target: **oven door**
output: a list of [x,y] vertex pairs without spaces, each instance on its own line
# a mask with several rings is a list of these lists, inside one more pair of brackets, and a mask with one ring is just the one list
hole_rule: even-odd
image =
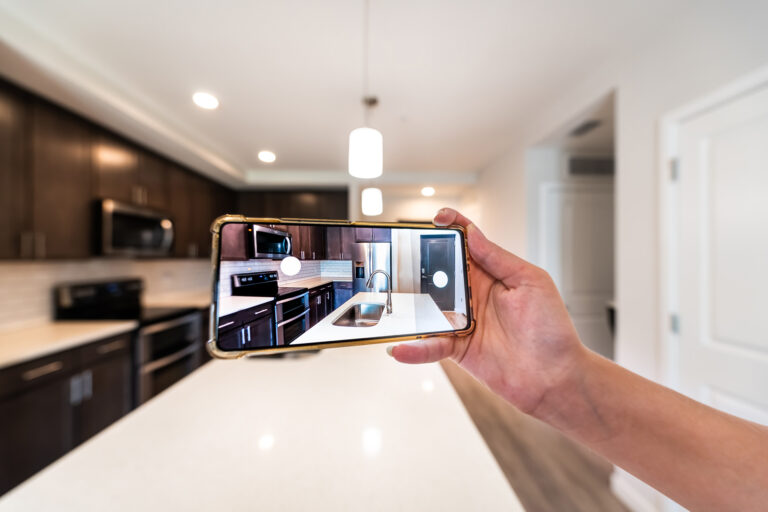
[[308,309],[294,317],[289,318],[281,322],[278,322],[276,328],[276,340],[278,346],[287,345],[291,343],[309,329],[310,316],[309,309]]
[[292,318],[308,309],[309,307],[309,293],[306,292],[300,295],[286,299],[278,300],[275,304],[275,321],[279,323],[287,319]]
[[272,229],[257,225],[253,225],[253,235],[255,258],[264,258],[281,259],[290,255],[292,243],[290,234],[286,232]]
[[168,356],[145,365],[140,368],[139,383],[139,404],[143,403],[158,394],[195,370],[200,365],[200,351],[198,345],[191,345],[186,348]]

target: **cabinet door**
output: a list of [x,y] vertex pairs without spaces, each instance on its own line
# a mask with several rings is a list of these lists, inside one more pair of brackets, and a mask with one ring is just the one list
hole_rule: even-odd
[[308,259],[317,260],[321,260],[325,259],[325,250],[326,246],[325,239],[325,228],[320,226],[313,226],[310,228],[311,244],[311,253]]
[[210,228],[216,216],[214,212],[215,194],[215,184],[205,178],[196,175],[192,175],[192,195],[190,199],[193,206],[191,218],[193,231],[192,236],[192,240],[195,247],[194,256],[199,257],[210,257],[211,251],[211,242],[212,238]]
[[359,228],[355,228],[355,242],[373,242],[373,228],[363,228],[357,227]]
[[39,258],[84,258],[90,256],[92,227],[91,162],[90,146],[91,128],[86,122],[66,112],[41,101],[36,101],[33,108],[31,169],[34,242],[34,257]]
[[81,379],[83,398],[76,416],[76,428],[75,443],[78,444],[88,439],[119,419],[130,411],[131,401],[131,361],[128,351],[122,354],[104,359],[89,366],[76,377]]
[[272,306],[258,307],[248,313],[251,318],[245,325],[245,343],[244,348],[262,348],[276,345],[274,325],[274,315],[272,312]]
[[300,231],[300,259],[311,260],[313,247],[312,242],[312,226],[300,226],[299,233]]
[[355,240],[355,228],[349,227],[341,227],[341,237],[340,260],[351,260],[353,256]]
[[322,301],[322,296],[317,289],[310,292],[309,298],[310,306],[309,304],[310,314],[310,327],[314,327],[321,318],[321,309],[324,308]]
[[324,317],[328,315],[334,310],[334,304],[333,289],[332,285],[328,285],[323,288],[323,295],[325,311]]
[[167,169],[168,165],[166,161],[159,157],[143,149],[139,154],[138,177],[138,194],[139,204],[145,205],[153,209],[165,212],[169,211],[168,203],[169,197],[169,178]]
[[341,232],[343,228],[339,227],[331,226],[326,228],[325,234],[326,240],[326,250],[325,259],[330,260],[341,260],[341,248],[342,247]]
[[253,242],[252,231],[249,224],[226,224],[222,227],[221,234],[221,260],[232,261],[244,261],[250,259],[249,255],[253,253],[252,246]]
[[191,176],[185,170],[174,164],[170,164],[168,168],[168,176],[171,193],[168,200],[169,212],[174,222],[174,244],[173,255],[179,257],[189,257],[194,256],[194,249],[192,218],[193,206],[190,199],[192,195],[192,183]]
[[0,480],[0,495],[10,489],[46,466],[67,452],[72,446],[72,408],[69,403],[70,391],[69,379],[62,377],[0,401]]
[[373,242],[391,242],[391,228],[373,228],[372,231]]
[[101,132],[96,136],[93,147],[93,162],[95,181],[95,189],[97,197],[129,203],[142,204],[143,195],[139,189],[138,178],[139,161],[137,149],[127,142],[107,132]]
[[353,290],[351,282],[334,282],[333,287],[334,305],[334,309],[338,308],[342,305],[347,301],[351,299],[353,295]]
[[291,236],[291,255],[297,258],[302,259],[301,251],[303,250],[302,246],[301,231],[301,226],[290,225],[288,226],[283,226],[279,229],[281,229],[288,232]]
[[0,87],[0,120],[0,258],[30,258],[32,254],[32,243],[31,234],[24,231],[30,226],[25,226],[29,194],[26,178],[26,157],[28,146],[28,142],[25,136],[29,120],[29,103],[25,96],[2,83]]

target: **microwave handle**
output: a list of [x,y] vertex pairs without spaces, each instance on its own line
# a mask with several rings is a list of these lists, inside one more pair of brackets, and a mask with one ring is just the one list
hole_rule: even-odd
[[292,241],[290,236],[289,236],[285,238],[286,246],[286,254],[290,256],[292,252]]

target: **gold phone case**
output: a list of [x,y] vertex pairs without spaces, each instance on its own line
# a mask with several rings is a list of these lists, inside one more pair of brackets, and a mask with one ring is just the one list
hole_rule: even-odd
[[[250,355],[264,355],[341,347],[394,342],[444,336],[465,336],[473,332],[475,325],[471,291],[469,254],[465,227],[457,225],[437,227],[431,224],[411,223],[392,223],[358,222],[342,220],[324,220],[285,218],[254,218],[237,215],[227,214],[216,219],[211,226],[212,238],[212,294],[213,300],[210,308],[209,339],[206,345],[210,356],[222,359],[234,359]],[[217,345],[218,321],[219,260],[221,247],[220,239],[221,227],[228,223],[282,224],[303,225],[317,225],[363,227],[383,227],[427,229],[454,229],[462,231],[464,243],[463,250],[465,263],[466,287],[468,306],[468,326],[465,330],[430,333],[422,335],[415,335],[370,339],[364,339],[351,341],[327,342],[315,344],[305,344],[296,346],[284,345],[280,347],[233,351],[219,349]]]

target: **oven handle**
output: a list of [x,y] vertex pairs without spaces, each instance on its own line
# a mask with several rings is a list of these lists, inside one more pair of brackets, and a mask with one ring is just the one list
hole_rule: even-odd
[[308,298],[309,292],[308,294],[308,291],[304,293],[296,296],[281,300],[276,302],[276,306],[277,305],[300,298],[305,299],[303,298]]
[[157,360],[151,362],[141,367],[141,373],[143,374],[152,373],[158,369],[176,362],[189,355],[196,353],[200,348],[196,345],[190,345],[184,349]]
[[277,328],[281,327],[286,324],[296,320],[303,316],[308,315],[309,313],[309,309],[308,309],[296,316],[284,321],[277,324]]

